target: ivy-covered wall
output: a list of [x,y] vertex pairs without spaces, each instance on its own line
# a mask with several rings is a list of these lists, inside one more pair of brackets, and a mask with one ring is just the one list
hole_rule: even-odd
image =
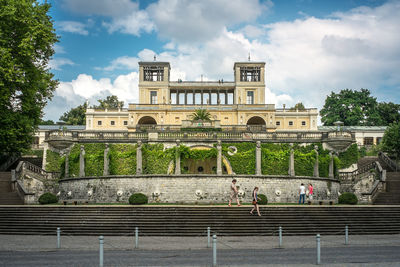
[[261,155],[262,159],[261,162],[262,174],[267,175],[287,175],[289,166],[289,144],[271,144],[261,144]]
[[50,150],[47,150],[46,165],[46,171],[51,172],[61,172],[61,166],[63,166],[63,162],[65,161],[65,157],[62,157],[57,153]]
[[170,162],[175,159],[175,148],[168,149],[164,150],[163,144],[144,144],[142,148],[143,158],[143,174],[168,174],[168,167]]
[[[85,154],[85,176],[103,176],[104,160],[104,154],[105,144],[99,144],[96,143],[92,144],[84,144]],[[79,168],[80,148],[81,144],[75,144],[71,150],[69,157],[69,175],[72,177],[76,176],[77,178],[79,175]]]
[[110,144],[109,147],[109,155],[110,163],[109,167],[110,175],[132,175],[136,174],[136,161],[137,145],[133,144]]
[[[222,143],[222,151],[223,155],[227,158],[231,165],[233,172],[237,174],[255,174],[255,154],[256,144],[252,142],[246,142],[242,143]],[[228,155],[228,146],[235,146],[237,149],[237,153],[233,155]]]
[[359,158],[359,152],[357,144],[352,144],[346,151],[339,153],[339,157],[338,155],[340,161],[339,164],[339,169],[346,168],[357,162]]

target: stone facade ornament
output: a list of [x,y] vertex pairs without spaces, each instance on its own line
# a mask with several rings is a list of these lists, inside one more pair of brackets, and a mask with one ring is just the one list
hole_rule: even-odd
[[138,140],[137,144],[136,159],[136,175],[141,175],[142,173],[142,141]]
[[332,151],[330,152],[329,153],[330,157],[329,170],[329,178],[334,178],[334,155]]
[[82,144],[80,147],[80,161],[79,176],[81,177],[85,177],[85,152],[84,147]]

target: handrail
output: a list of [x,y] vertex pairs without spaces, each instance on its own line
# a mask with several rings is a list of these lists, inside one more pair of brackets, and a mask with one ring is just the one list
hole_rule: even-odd
[[388,165],[391,169],[391,170],[396,171],[396,172],[400,170],[400,166],[395,162],[391,159],[389,157],[386,153],[380,152],[378,154],[379,159],[380,159]]
[[30,171],[41,175],[47,179],[55,178],[60,176],[60,172],[49,172],[27,161],[20,161],[16,169],[16,173],[20,173],[22,170],[20,169],[25,169]]
[[386,184],[386,170],[382,168],[382,167],[378,161],[376,161],[375,164],[375,169],[377,170],[379,179],[375,181],[372,187],[369,192],[364,193],[360,193],[364,196],[367,196],[370,202],[372,203],[377,196],[377,195],[381,190],[385,191],[386,189],[385,182]]
[[[351,172],[339,172],[339,178],[342,180],[353,180],[353,181],[360,177],[363,174],[370,171],[372,169],[376,169],[378,161],[376,161],[367,164]],[[380,167],[380,164],[379,165]]]

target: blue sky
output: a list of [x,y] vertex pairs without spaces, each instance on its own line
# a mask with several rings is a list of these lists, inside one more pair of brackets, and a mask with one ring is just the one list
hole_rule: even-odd
[[51,0],[51,13],[60,41],[56,46],[56,53],[51,62],[52,71],[60,82],[52,101],[46,106],[44,118],[56,121],[66,111],[88,100],[93,104],[100,98],[114,94],[127,103],[136,103],[138,98],[137,61],[151,61],[156,54],[158,60],[171,62],[171,79],[198,80],[202,76],[210,80],[233,80],[232,66],[235,61],[246,61],[249,53],[253,61],[265,61],[267,69],[266,103],[290,106],[302,101],[307,107],[322,108],[327,94],[346,88],[356,89],[368,88],[379,101],[400,102],[400,15],[400,1],[361,1],[351,0],[343,1],[317,0],[268,1],[248,0],[167,0],[147,1],[119,0]]

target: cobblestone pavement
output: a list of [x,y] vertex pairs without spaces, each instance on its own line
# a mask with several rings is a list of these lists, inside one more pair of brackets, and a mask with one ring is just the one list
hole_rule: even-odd
[[[140,236],[139,243],[139,249],[134,249],[134,236],[104,236],[104,266],[211,266],[212,260],[212,250],[207,248],[207,237],[158,237]],[[99,239],[95,236],[61,236],[61,249],[56,249],[56,236],[0,235],[0,266],[98,266],[99,260]],[[303,266],[316,265],[316,241],[315,236],[307,236],[283,237],[283,248],[278,248],[278,237],[274,236],[239,237],[228,237],[220,236],[217,241],[218,253],[218,266]],[[349,236],[349,245],[344,245],[344,235],[338,236],[321,236],[321,262],[326,266],[400,266],[400,235],[375,235]]]

